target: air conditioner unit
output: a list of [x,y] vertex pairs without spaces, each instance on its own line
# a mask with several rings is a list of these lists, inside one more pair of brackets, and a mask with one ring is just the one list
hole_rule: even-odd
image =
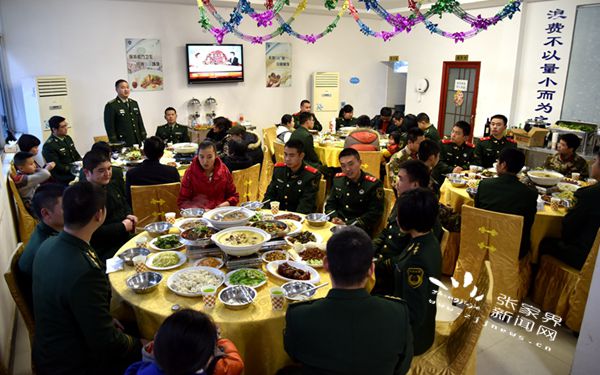
[[26,122],[29,133],[35,135],[44,142],[51,134],[48,124],[48,120],[53,116],[57,115],[66,118],[68,122],[72,121],[71,112],[71,106],[67,81],[67,77],[55,76],[46,76],[25,79],[22,84]]
[[335,119],[339,113],[340,96],[339,89],[339,72],[315,72],[313,75],[313,83],[312,87],[313,99],[313,111],[318,119],[319,118],[325,128],[327,127],[325,121],[328,122],[332,119]]

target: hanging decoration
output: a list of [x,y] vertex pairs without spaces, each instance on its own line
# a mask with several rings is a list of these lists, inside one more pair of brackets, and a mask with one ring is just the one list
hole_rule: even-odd
[[[409,33],[416,26],[421,23],[433,34],[454,40],[455,43],[462,42],[495,25],[506,18],[511,19],[520,9],[521,1],[511,0],[494,16],[486,18],[481,15],[475,16],[465,11],[457,0],[435,0],[426,11],[421,11],[424,0],[407,0],[407,4],[411,14],[407,17],[398,13],[394,14],[390,13],[376,0],[358,0],[365,5],[366,12],[372,11],[385,21],[391,26],[390,30],[374,31],[362,20],[358,11],[351,0],[345,0],[339,5],[340,0],[324,0],[324,6],[328,11],[333,11],[339,6],[337,13],[331,22],[320,32],[308,34],[301,34],[293,29],[292,24],[306,8],[307,0],[300,0],[293,13],[287,20],[280,15],[285,6],[290,6],[289,0],[266,0],[264,4],[265,11],[257,12],[252,6],[249,0],[239,0],[227,19],[219,14],[210,0],[197,0],[200,16],[199,23],[204,30],[211,33],[220,45],[227,34],[232,34],[239,38],[254,44],[261,44],[285,33],[308,43],[313,44],[335,29],[340,19],[347,13],[355,20],[361,33],[367,36],[378,38],[387,41],[403,32]],[[445,31],[430,19],[434,17],[442,17],[450,14],[455,16],[471,27],[463,31]],[[257,23],[257,29],[276,26],[274,31],[260,35],[252,35],[241,32],[239,27],[245,15]],[[209,14],[217,21],[218,25],[213,25],[209,19]]]

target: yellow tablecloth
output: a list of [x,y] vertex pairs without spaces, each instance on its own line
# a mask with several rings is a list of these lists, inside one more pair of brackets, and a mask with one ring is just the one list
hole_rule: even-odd
[[[268,282],[258,289],[257,299],[250,307],[244,310],[234,311],[226,308],[218,301],[216,307],[208,313],[221,330],[223,337],[230,339],[235,343],[245,363],[245,375],[253,375],[274,374],[278,369],[291,362],[283,347],[283,331],[285,323],[285,311],[278,312],[272,311],[269,290],[272,286],[279,286],[285,282],[278,279],[269,274],[263,266],[263,271],[268,274]],[[133,267],[125,266],[124,270],[109,274],[109,278],[113,291],[113,298],[125,300],[132,307],[141,333],[144,338],[152,339],[157,330],[167,316],[172,313],[171,308],[175,303],[184,308],[190,308],[203,311],[202,298],[189,298],[176,295],[167,288],[166,283],[168,278],[182,267],[169,271],[162,271],[163,280],[156,290],[148,294],[136,294],[126,287],[125,280],[134,273]],[[325,241],[331,236],[330,228],[334,224],[328,223],[325,227],[319,228],[310,227],[304,224],[303,230],[309,230],[314,233],[318,233]],[[329,285],[317,291],[315,298],[325,297],[331,286]],[[330,282],[329,274],[318,268],[321,278],[321,282]],[[135,238],[124,245],[119,252],[135,246]],[[145,232],[140,235],[148,236]],[[188,262],[187,267],[192,265]]]
[[[544,237],[560,237],[562,226],[562,219],[566,213],[565,209],[561,207],[558,211],[553,211],[549,205],[545,205],[544,210],[537,212],[531,231],[531,261],[537,264],[539,253],[539,244]],[[474,201],[466,191],[466,188],[461,188],[453,187],[447,179],[440,188],[440,202],[451,207],[455,212],[460,212],[463,204],[474,206]]]
[[324,166],[331,167],[340,167],[339,159],[339,155],[343,148],[343,143],[340,145],[332,145],[322,146],[317,143],[314,144],[315,151]]

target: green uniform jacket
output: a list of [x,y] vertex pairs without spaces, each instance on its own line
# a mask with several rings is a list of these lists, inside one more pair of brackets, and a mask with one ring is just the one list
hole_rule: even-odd
[[[294,123],[294,128],[296,128],[296,129],[300,127],[299,118],[300,112],[293,114],[292,116]],[[314,122],[314,126],[313,129],[319,131],[320,131],[323,129],[322,125],[313,113]]]
[[336,131],[343,127],[352,127],[357,126],[357,118],[353,117],[352,118],[347,120],[348,119],[339,118],[338,116],[335,121],[335,129]]
[[321,162],[314,148],[314,141],[313,137],[307,129],[303,127],[299,127],[293,132],[288,141],[291,140],[299,140],[303,143],[304,147],[304,162],[318,169],[322,168],[321,167]]
[[506,147],[512,147],[516,148],[516,142],[511,138],[503,137],[499,140],[492,136],[480,138],[475,148],[474,155],[474,164],[487,168],[491,168],[496,161],[501,151]]
[[585,179],[589,177],[589,168],[588,164],[586,160],[580,156],[574,153],[570,159],[565,161],[561,159],[560,155],[558,153],[554,155],[548,156],[544,165],[544,168],[554,170],[562,174],[566,177],[570,177],[572,173],[580,173],[580,178]]
[[62,231],[59,235],[45,241],[35,257],[33,269],[33,294],[35,318],[35,337],[32,353],[38,374],[108,374],[123,373],[124,367],[140,357],[141,345],[139,341],[121,332],[114,327],[109,311],[111,290],[101,262],[93,249],[86,242]]
[[468,170],[470,165],[475,164],[473,163],[474,157],[474,151],[475,147],[473,144],[466,142],[459,146],[450,140],[442,140],[440,156],[440,160],[445,166],[443,173],[451,173],[455,167],[460,167],[464,170]]
[[503,174],[495,178],[484,179],[480,181],[475,199],[475,207],[487,210],[503,213],[523,216],[524,220],[523,224],[521,244],[519,258],[525,257],[530,248],[530,238],[531,228],[534,221],[537,210],[537,191],[521,183],[515,175],[509,174]]
[[56,166],[52,169],[51,174],[56,181],[65,185],[74,180],[75,176],[71,172],[71,163],[82,159],[75,147],[74,143],[71,137],[67,135],[62,139],[52,134],[43,145],[42,154],[46,162],[55,162]]
[[321,174],[314,168],[303,163],[299,170],[295,173],[283,163],[277,163],[274,167],[273,176],[265,194],[264,200],[279,201],[281,210],[285,210],[307,214],[315,212],[316,208],[316,200]]
[[414,354],[419,355],[427,351],[434,342],[435,332],[436,300],[438,287],[428,279],[433,277],[439,280],[441,276],[441,267],[442,263],[440,245],[434,234],[430,232],[425,235],[411,239],[403,254],[395,263],[394,278],[395,287],[394,294],[406,300],[409,308],[411,325],[414,339]]
[[439,144],[441,144],[441,139],[438,130],[432,125],[431,125],[426,129],[424,130],[424,134],[425,138],[429,139],[438,143]]
[[383,186],[380,180],[361,170],[361,174],[357,182],[352,181],[343,173],[336,174],[334,178],[332,188],[326,203],[325,212],[333,211],[329,218],[337,217],[343,220],[347,224],[357,221],[355,225],[363,229],[368,233],[372,234],[374,228],[381,218],[383,214],[384,202],[384,195]]
[[156,136],[162,139],[166,143],[179,143],[190,142],[190,138],[188,132],[188,127],[177,123],[173,125],[165,124],[157,127]]
[[135,144],[142,145],[147,135],[144,125],[139,107],[137,102],[129,98],[125,103],[118,97],[106,103],[104,111],[104,121],[105,127],[109,141],[113,143],[123,141],[127,147],[131,147]]
[[[388,375],[398,375],[408,372],[412,358],[412,340],[406,303],[399,298],[370,296],[365,289],[346,290],[342,289],[331,289],[325,298],[290,304],[286,314],[286,327],[284,333],[284,347],[289,356],[303,365],[303,374]],[[315,332],[327,333],[315,340]]]

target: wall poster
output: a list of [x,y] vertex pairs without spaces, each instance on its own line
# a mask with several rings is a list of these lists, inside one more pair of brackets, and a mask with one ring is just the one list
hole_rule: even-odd
[[134,91],[155,91],[163,89],[163,73],[160,43],[160,39],[125,39],[127,64],[128,78],[130,88]]

